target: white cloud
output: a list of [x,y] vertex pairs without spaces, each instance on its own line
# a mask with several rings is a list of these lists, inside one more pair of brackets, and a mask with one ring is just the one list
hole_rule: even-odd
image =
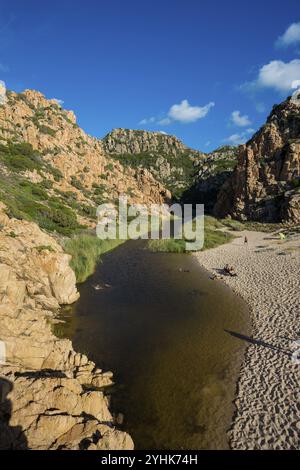
[[237,133],[230,136],[226,139],[224,139],[224,141],[229,143],[233,145],[238,145],[242,144],[246,142],[246,137],[244,133],[239,134]]
[[249,139],[249,135],[254,133],[255,132],[254,129],[250,128],[248,128],[248,129],[240,133],[236,133],[223,140],[223,141],[228,143],[232,145],[239,145],[243,144]]
[[156,121],[155,117],[149,117],[151,118],[146,118],[142,119],[139,123],[140,125],[144,125],[154,123]]
[[161,115],[155,119],[155,117],[147,118],[142,119],[139,123],[141,125],[153,124],[156,123],[162,126],[167,126],[174,122],[189,123],[194,122],[206,116],[211,108],[215,106],[215,102],[211,102],[206,105],[202,107],[198,106],[191,106],[187,100],[182,100],[180,104],[175,104],[171,106],[166,116]]
[[205,144],[206,148],[207,147],[211,145],[211,141],[208,140]]
[[300,59],[295,59],[287,63],[279,60],[270,61],[270,63],[262,67],[259,72],[258,85],[262,87],[267,87],[274,88],[280,91],[287,91],[291,89],[294,81],[300,79]]
[[207,115],[211,108],[215,106],[214,102],[209,103],[203,107],[195,106],[191,106],[188,101],[188,100],[184,99],[180,104],[174,104],[170,109],[168,113],[169,118],[175,121],[178,121],[183,123],[187,123],[194,122],[200,119],[205,117]]
[[172,120],[168,117],[166,118],[160,119],[158,122],[159,125],[166,126],[170,124],[171,124]]
[[54,98],[51,99],[56,102],[58,105],[62,106],[64,103],[64,101],[60,99]]
[[276,46],[279,47],[286,47],[300,43],[300,22],[296,23],[294,23],[290,25],[283,35],[278,38],[276,42]]
[[4,81],[0,80],[0,105],[4,104],[6,100],[6,86]]
[[265,65],[260,68],[257,79],[251,82],[244,83],[240,88],[241,89],[249,92],[253,92],[260,88],[272,88],[280,92],[286,92],[292,89],[294,83],[300,79],[300,59],[295,59],[286,63],[280,60],[274,60]]
[[236,110],[237,111],[233,111],[231,115],[231,120],[236,126],[241,127],[245,127],[251,125],[251,122],[248,116],[249,115],[241,115],[240,111]]

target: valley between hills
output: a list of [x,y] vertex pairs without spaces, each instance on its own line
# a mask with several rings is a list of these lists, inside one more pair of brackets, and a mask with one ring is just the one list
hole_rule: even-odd
[[[38,91],[26,90],[22,93],[9,92],[0,108],[0,340],[5,346],[5,359],[1,365],[0,449],[134,449],[135,443],[120,414],[116,412],[110,399],[110,390],[114,383],[113,373],[102,368],[86,354],[74,350],[71,340],[54,334],[61,321],[60,308],[78,302],[80,286],[93,275],[101,259],[121,245],[121,240],[101,241],[95,235],[97,205],[108,202],[116,204],[119,195],[126,195],[130,204],[205,203],[205,242],[203,250],[190,256],[199,268],[204,267],[212,291],[226,284],[248,304],[252,335],[231,332],[237,343],[243,341],[247,347],[240,368],[230,425],[223,437],[229,449],[300,449],[299,397],[299,365],[290,360],[299,329],[300,229],[300,106],[289,98],[272,109],[266,123],[245,145],[221,147],[208,154],[189,148],[175,136],[140,130],[114,129],[102,139],[89,136],[78,126],[74,112],[65,110],[56,100],[49,100]],[[158,241],[148,247],[159,256],[175,253],[188,259],[180,240]],[[234,265],[238,277],[226,276],[222,269],[226,264]],[[176,271],[184,276],[184,269],[176,265]],[[198,422],[197,433],[203,432]]]

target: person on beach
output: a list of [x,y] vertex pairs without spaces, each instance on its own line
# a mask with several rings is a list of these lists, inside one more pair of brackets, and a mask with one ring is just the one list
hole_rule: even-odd
[[248,240],[247,236],[245,236],[244,241],[244,245],[248,245]]
[[237,275],[235,271],[235,268],[233,266],[229,266],[227,263],[224,267],[224,272],[232,277],[236,277]]

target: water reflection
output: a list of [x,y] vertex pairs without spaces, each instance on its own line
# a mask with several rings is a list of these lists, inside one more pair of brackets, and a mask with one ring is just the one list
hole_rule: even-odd
[[[103,369],[113,370],[117,386],[112,396],[113,411],[125,413],[124,427],[131,433],[137,448],[174,449],[220,449],[228,447],[226,431],[230,424],[237,376],[246,344],[224,330],[250,332],[247,309],[244,303],[221,283],[211,281],[206,271],[202,270],[191,255],[152,253],[145,250],[145,243],[130,241],[105,256],[96,273],[80,287],[81,299],[64,314],[67,322],[63,327],[63,334],[73,339],[75,348],[87,354]],[[111,287],[95,291],[93,286],[106,284]]]

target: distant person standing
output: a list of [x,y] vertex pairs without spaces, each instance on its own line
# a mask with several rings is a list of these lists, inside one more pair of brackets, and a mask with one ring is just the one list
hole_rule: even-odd
[[246,235],[244,238],[244,245],[248,246],[248,239]]

